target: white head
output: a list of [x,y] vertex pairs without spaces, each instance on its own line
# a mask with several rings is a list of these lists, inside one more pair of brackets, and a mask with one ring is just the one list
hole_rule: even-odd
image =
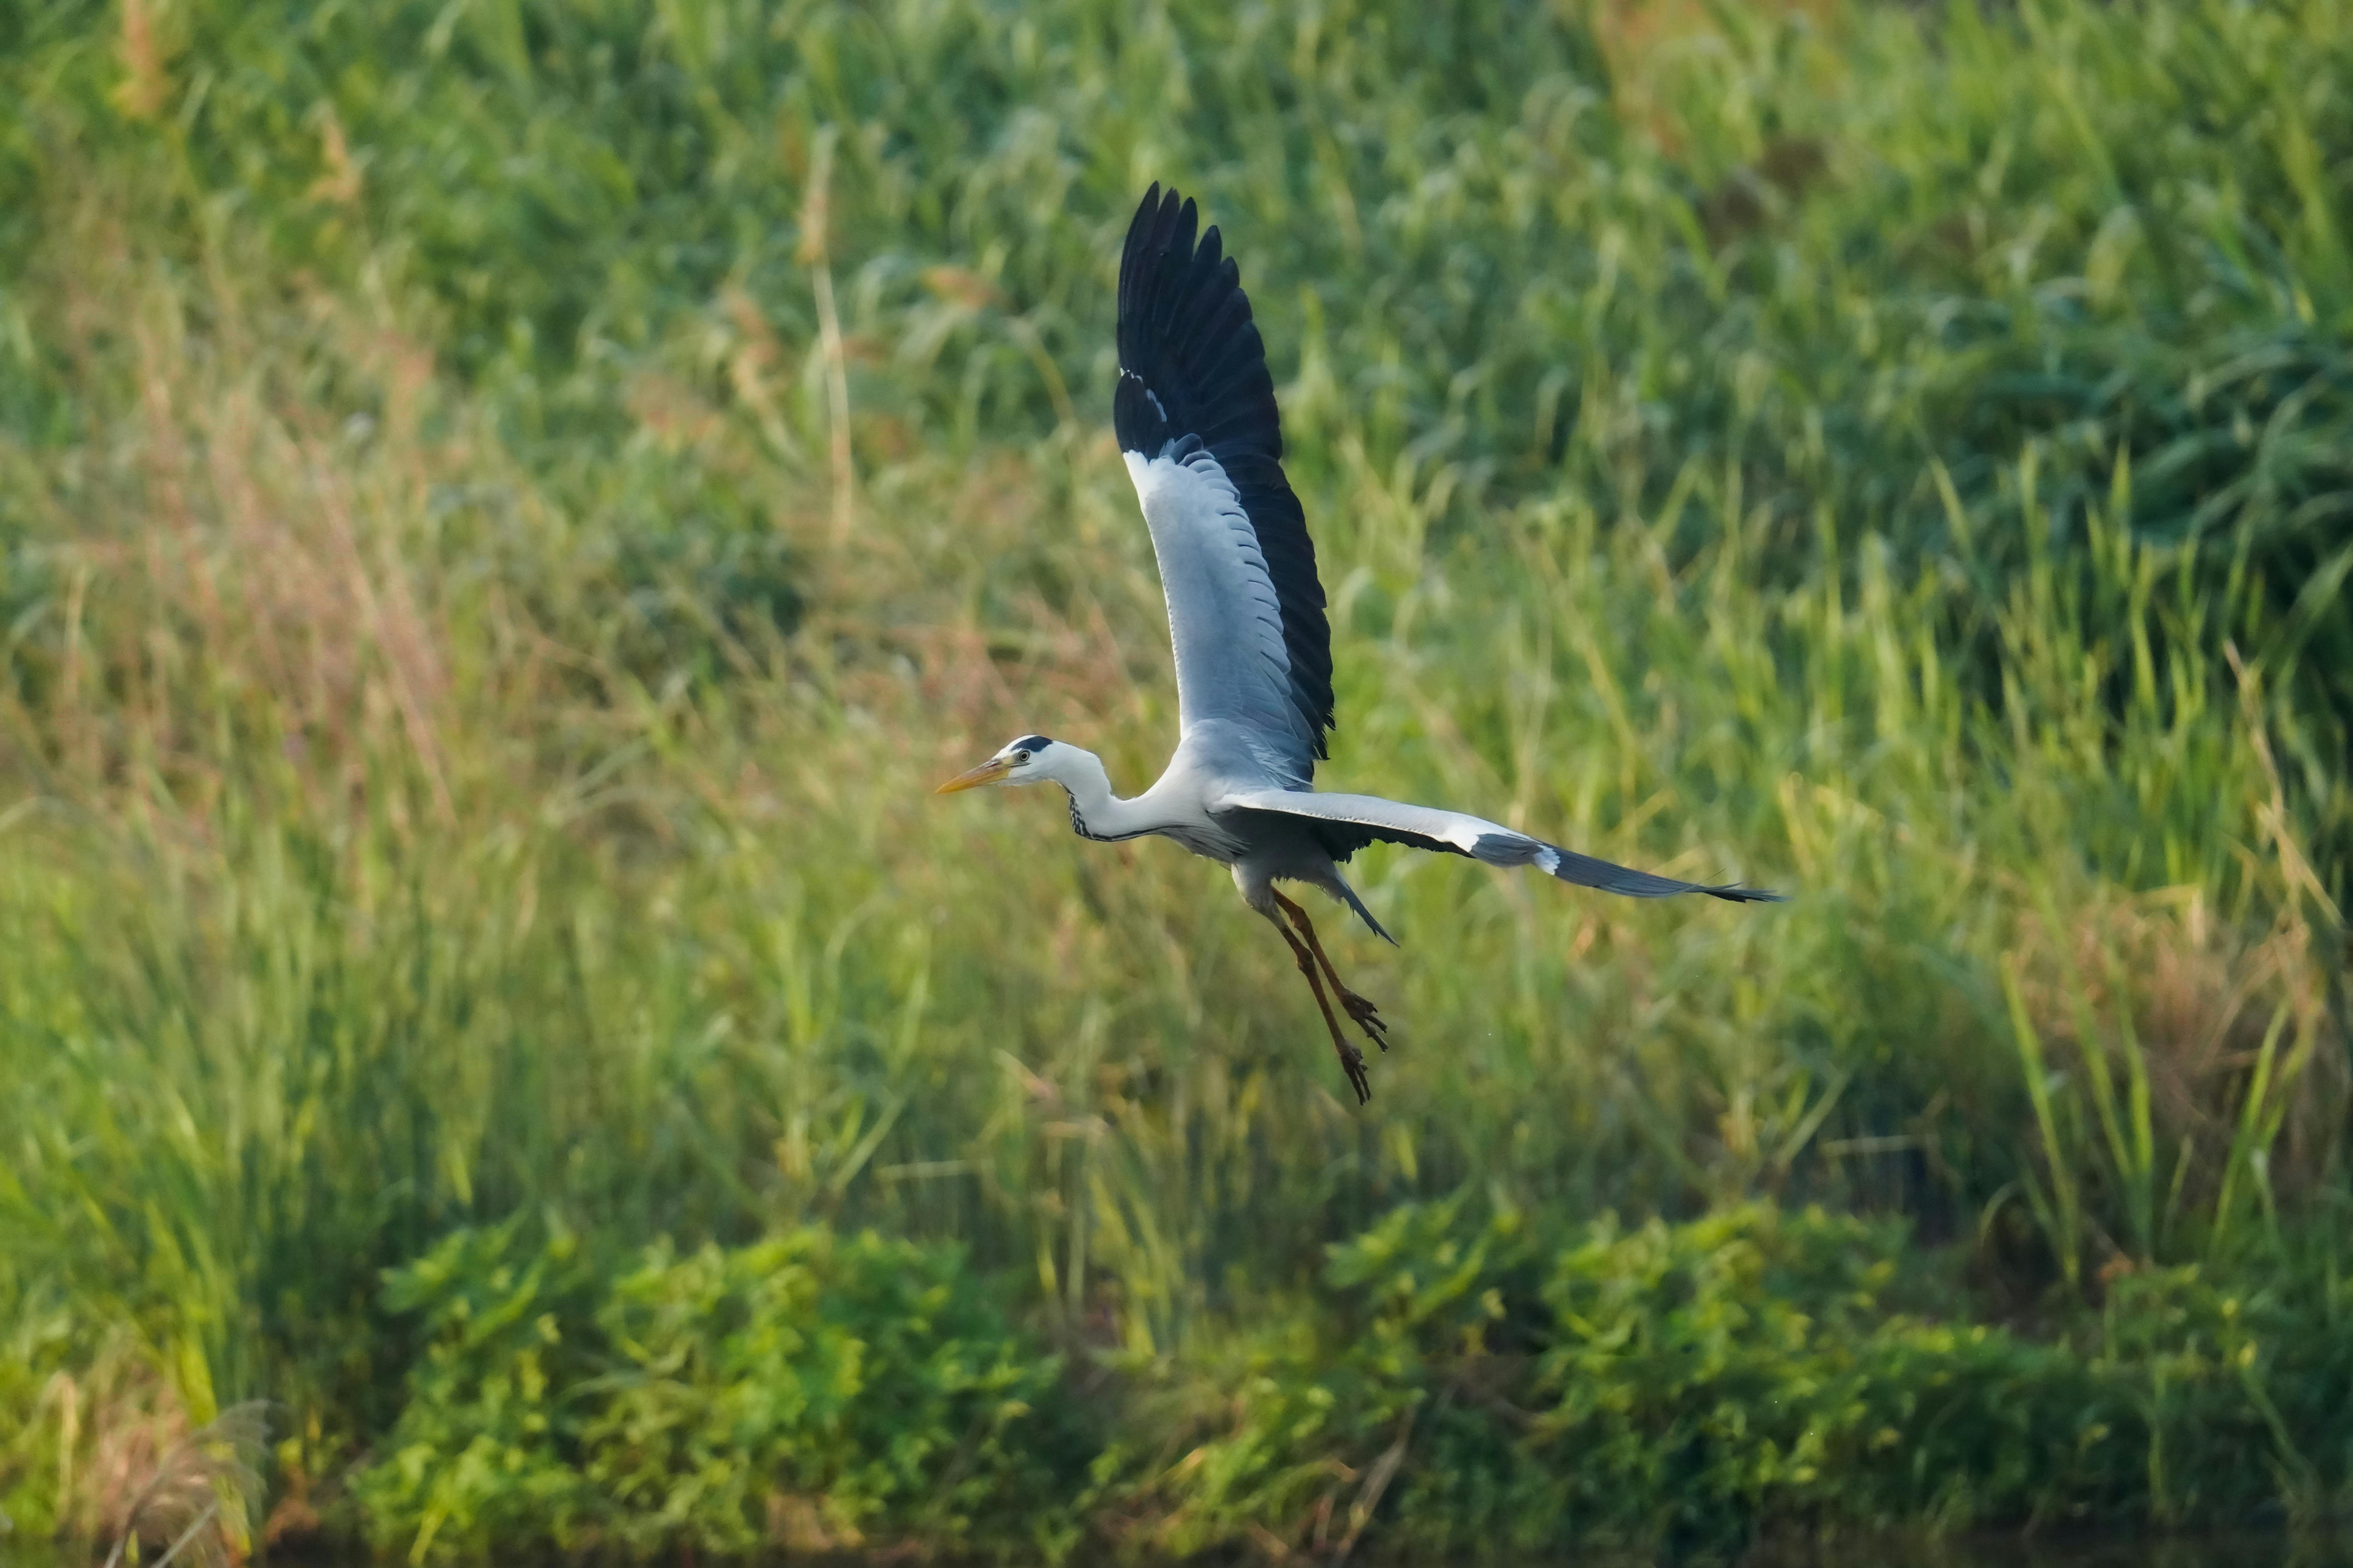
[[935,793],[947,794],[999,783],[1018,784],[1066,781],[1070,766],[1086,752],[1039,734],[1028,734],[1008,742],[988,761],[944,783]]

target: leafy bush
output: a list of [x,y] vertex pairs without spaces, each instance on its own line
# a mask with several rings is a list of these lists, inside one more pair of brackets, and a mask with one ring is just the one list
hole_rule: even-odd
[[1189,1449],[1143,1483],[1165,1511],[1155,1543],[1187,1551],[1260,1533],[1306,1549],[1353,1538],[1379,1515],[1386,1542],[1419,1552],[1589,1547],[1726,1552],[1772,1531],[1961,1527],[2021,1520],[2234,1519],[2266,1502],[2311,1509],[2353,1478],[2329,1405],[2353,1393],[2333,1319],[2353,1298],[2337,1284],[2274,1272],[2223,1279],[2195,1268],[2119,1277],[2102,1309],[2039,1341],[1984,1320],[1965,1290],[1907,1245],[1903,1226],[1748,1205],[1682,1224],[1598,1225],[1583,1240],[1546,1252],[1514,1215],[1467,1226],[1448,1205],[1407,1206],[1331,1256],[1329,1309],[1300,1304],[1244,1358],[1202,1363],[1169,1399],[1190,1415]]
[[[1459,1376],[1475,1383],[1492,1352],[1509,1342],[1504,1283],[1532,1254],[1516,1215],[1503,1213],[1482,1226],[1462,1224],[1461,1201],[1397,1208],[1368,1231],[1333,1249],[1324,1281],[1338,1292],[1336,1311],[1313,1297],[1288,1299],[1255,1315],[1263,1324],[1224,1352],[1205,1356],[1157,1393],[1158,1418],[1184,1455],[1163,1471],[1146,1468],[1134,1483],[1148,1510],[1151,1545],[1185,1554],[1256,1530],[1319,1550],[1356,1538],[1370,1521],[1410,1444],[1424,1461],[1408,1480],[1460,1482],[1475,1489],[1513,1456],[1476,1415],[1466,1421],[1440,1394]],[[1481,1509],[1465,1499],[1432,1498],[1435,1509],[1399,1509],[1409,1541],[1425,1544]]]
[[559,1235],[520,1261],[512,1227],[456,1234],[390,1279],[386,1304],[421,1316],[428,1342],[382,1458],[358,1479],[357,1492],[379,1542],[402,1545],[417,1559],[483,1558],[534,1542],[572,1550],[600,1544],[639,1555],[681,1545],[733,1555],[778,1544],[805,1549],[908,1542],[955,1552],[1058,1558],[1075,1539],[1089,1451],[1062,1389],[1060,1363],[1016,1333],[955,1249],[805,1228],[734,1250],[710,1247],[680,1259],[659,1246],[617,1279],[589,1270],[573,1239]]
[[395,1312],[418,1314],[425,1343],[406,1378],[406,1397],[378,1460],[353,1478],[353,1493],[379,1542],[404,1544],[415,1559],[487,1555],[494,1545],[544,1542],[567,1547],[585,1541],[603,1520],[601,1502],[582,1472],[584,1418],[577,1392],[605,1363],[593,1336],[594,1278],[575,1237],[557,1234],[533,1254],[519,1246],[517,1226],[459,1231],[387,1279],[385,1304]]
[[1940,1323],[1897,1310],[1898,1286],[1919,1297],[1921,1280],[1904,1277],[1903,1226],[1747,1206],[1674,1227],[1655,1223],[1623,1236],[1606,1226],[1557,1258],[1544,1290],[1556,1330],[1538,1377],[1530,1440],[1563,1474],[1559,1518],[1564,1531],[1639,1542],[1725,1545],[1763,1522],[1841,1519],[1876,1524],[1926,1519],[1954,1525],[2033,1514],[2046,1497],[2021,1493],[2035,1486],[2069,1503],[2084,1483],[2076,1451],[2093,1419],[2076,1420],[2093,1391],[2080,1363],[2063,1349],[2031,1344],[1960,1315]]

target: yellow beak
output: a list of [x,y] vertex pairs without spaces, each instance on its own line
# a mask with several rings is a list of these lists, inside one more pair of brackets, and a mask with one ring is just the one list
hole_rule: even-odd
[[1010,773],[1012,764],[1002,759],[992,760],[955,777],[937,787],[935,793],[943,795],[963,791],[999,782]]

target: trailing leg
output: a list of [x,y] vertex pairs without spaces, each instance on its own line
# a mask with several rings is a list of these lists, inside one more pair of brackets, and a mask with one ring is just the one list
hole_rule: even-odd
[[1320,942],[1303,906],[1271,889],[1268,889],[1278,908],[1297,928],[1313,957],[1321,966],[1344,1010],[1375,1045],[1387,1051],[1387,1026],[1372,1002],[1353,992],[1342,982]]
[[1344,1070],[1356,1094],[1360,1105],[1370,1101],[1369,1085],[1362,1053],[1347,1041],[1329,1005],[1312,951],[1282,923],[1282,920],[1270,912],[1268,916],[1293,950],[1297,965],[1309,983]]

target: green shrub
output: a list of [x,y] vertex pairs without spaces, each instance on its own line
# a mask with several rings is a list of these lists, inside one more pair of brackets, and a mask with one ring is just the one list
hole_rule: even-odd
[[1077,1515],[1070,1488],[1090,1457],[1061,1392],[1061,1364],[1015,1332],[955,1248],[807,1229],[737,1250],[709,1247],[675,1262],[659,1249],[616,1286],[598,1320],[607,1341],[628,1363],[598,1383],[586,1437],[588,1478],[621,1515],[615,1534],[634,1546],[688,1542],[717,1552],[743,1552],[784,1534],[797,1544],[914,1540],[936,1548],[1060,1556],[1071,1542]]
[[575,1238],[559,1233],[533,1252],[518,1245],[518,1226],[457,1231],[417,1261],[390,1273],[384,1294],[388,1310],[418,1315],[424,1345],[406,1378],[406,1397],[379,1457],[353,1479],[353,1492],[379,1544],[404,1546],[414,1561],[488,1556],[493,1548],[536,1542],[569,1548],[592,1538],[606,1511],[582,1471],[584,1411],[578,1390],[606,1364],[593,1333],[594,1276]]
[[1877,1525],[1923,1520],[1956,1524],[2031,1515],[2044,1500],[2021,1491],[2038,1485],[2064,1499],[2080,1484],[2074,1449],[2093,1421],[2073,1419],[2094,1390],[2075,1357],[1971,1321],[1964,1300],[1953,1321],[1935,1322],[1898,1310],[1898,1287],[1920,1295],[1920,1279],[1905,1278],[1904,1226],[1750,1205],[1673,1227],[1655,1223],[1621,1236],[1607,1226],[1558,1258],[1544,1289],[1556,1331],[1537,1380],[1531,1442],[1562,1475],[1560,1527],[1572,1536],[1725,1546],[1766,1521],[1845,1520]]
[[[1423,1466],[1473,1485],[1511,1456],[1481,1424],[1430,1408],[1460,1363],[1482,1358],[1509,1310],[1499,1283],[1530,1255],[1516,1217],[1506,1213],[1482,1226],[1461,1223],[1460,1202],[1398,1207],[1365,1234],[1333,1248],[1324,1282],[1337,1293],[1334,1310],[1314,1296],[1288,1298],[1251,1315],[1256,1325],[1237,1342],[1184,1370],[1179,1385],[1159,1391],[1159,1414],[1184,1453],[1164,1469],[1145,1471],[1136,1484],[1152,1518],[1151,1545],[1184,1554],[1259,1531],[1318,1550],[1357,1535],[1370,1520],[1410,1442],[1428,1462],[1436,1425],[1481,1453]],[[1413,1542],[1441,1538],[1461,1510],[1451,1501],[1444,1517],[1402,1509]]]
[[571,1238],[560,1236],[521,1261],[512,1228],[459,1233],[390,1279],[386,1304],[421,1316],[427,1343],[383,1456],[357,1481],[373,1535],[418,1559],[480,1558],[534,1543],[571,1550],[600,1545],[639,1555],[683,1545],[717,1553],[905,1542],[957,1552],[1059,1558],[1075,1540],[1090,1451],[1063,1391],[1060,1363],[1017,1333],[955,1248],[802,1229],[737,1249],[707,1247],[681,1259],[658,1246],[618,1279],[590,1270]]
[[2232,1281],[2192,1268],[2120,1277],[2099,1312],[2062,1320],[2056,1338],[2033,1340],[1988,1321],[1942,1266],[1908,1248],[1904,1226],[1753,1205],[1623,1232],[1609,1222],[1546,1256],[1515,1215],[1467,1225],[1446,1205],[1409,1206],[1332,1255],[1327,1306],[1300,1303],[1244,1357],[1203,1362],[1171,1400],[1192,1418],[1185,1453],[1145,1482],[1165,1520],[1155,1543],[1185,1551],[1262,1534],[1302,1548],[1355,1536],[1377,1516],[1386,1545],[1418,1554],[1599,1547],[1725,1553],[1772,1531],[1948,1529],[2026,1521],[2228,1521],[2269,1504],[2312,1510],[2353,1475],[2331,1406],[2353,1392],[2334,1321],[2348,1298],[2337,1286],[2272,1273]]

